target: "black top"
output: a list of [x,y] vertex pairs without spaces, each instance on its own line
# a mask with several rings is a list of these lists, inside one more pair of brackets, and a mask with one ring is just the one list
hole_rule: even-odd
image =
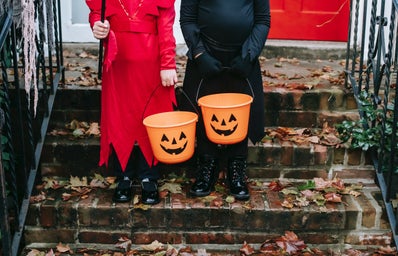
[[181,0],[180,22],[182,31],[189,50],[188,55],[189,58],[203,50],[205,46],[211,48],[213,44],[222,47],[238,47],[243,57],[249,54],[251,60],[259,56],[264,46],[270,25],[270,9],[268,0]]

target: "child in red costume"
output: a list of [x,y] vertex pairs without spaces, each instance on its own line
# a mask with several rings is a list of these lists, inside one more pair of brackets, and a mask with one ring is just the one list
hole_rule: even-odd
[[101,124],[100,158],[99,165],[108,165],[108,160],[113,152],[116,157],[115,171],[118,178],[118,185],[115,191],[113,199],[117,202],[129,202],[132,196],[131,180],[135,174],[141,182],[142,188],[142,203],[147,204],[155,204],[160,201],[157,186],[158,172],[157,165],[158,161],[153,154],[145,127],[142,122],[145,117],[159,112],[172,111],[175,103],[174,85],[177,81],[175,57],[175,39],[173,35],[173,25],[175,17],[174,0],[106,0],[105,21],[101,22],[101,0],[85,0],[90,9],[89,20],[95,38],[104,40],[104,55],[101,106]]

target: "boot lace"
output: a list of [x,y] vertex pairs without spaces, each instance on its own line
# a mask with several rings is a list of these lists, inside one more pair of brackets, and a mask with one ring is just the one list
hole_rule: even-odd
[[200,161],[199,165],[198,172],[197,176],[199,180],[203,180],[207,182],[211,181],[211,180],[213,176],[213,172],[215,171],[216,167],[216,160],[212,159],[207,159],[209,160]]
[[230,167],[229,165],[231,178],[232,183],[244,183],[246,180],[246,171],[247,165],[246,161],[242,160],[239,160],[235,159],[230,162]]

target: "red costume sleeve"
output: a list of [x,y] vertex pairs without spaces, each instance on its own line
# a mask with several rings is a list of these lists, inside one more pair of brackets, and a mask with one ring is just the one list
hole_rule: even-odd
[[175,60],[176,42],[173,33],[173,26],[175,18],[174,0],[158,0],[157,6],[158,4],[159,15],[157,21],[158,34],[159,38],[159,42],[161,61],[161,70],[170,69],[176,69],[176,64]]
[[89,22],[91,27],[93,27],[94,23],[97,21],[101,20],[101,8],[102,4],[101,0],[86,0],[86,3],[90,10],[89,17]]

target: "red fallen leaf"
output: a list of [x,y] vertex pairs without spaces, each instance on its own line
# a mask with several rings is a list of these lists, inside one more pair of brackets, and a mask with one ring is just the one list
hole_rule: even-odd
[[396,256],[397,254],[396,248],[392,248],[389,246],[385,247],[382,247],[377,250],[377,254],[378,253],[381,255]]
[[189,246],[185,247],[184,247],[179,250],[180,253],[192,253],[192,248]]
[[285,235],[281,237],[283,238],[282,239],[289,241],[298,241],[299,239],[298,237],[294,232],[290,231],[285,231]]
[[284,236],[283,236],[279,239],[276,240],[277,245],[283,250],[289,253],[295,253],[307,248],[307,246],[304,242],[304,241],[298,239],[297,235],[293,232],[289,231],[286,231]]
[[275,191],[278,192],[282,190],[283,190],[284,186],[278,181],[272,181],[268,186],[271,191]]
[[241,255],[250,255],[254,253],[254,249],[248,244],[247,243],[245,240],[243,245],[239,250],[241,253]]
[[324,198],[327,200],[325,201],[338,203],[342,202],[342,198],[341,195],[334,193],[326,193],[324,196]]
[[332,187],[333,187],[339,190],[344,190],[345,188],[344,182],[340,179],[336,179],[338,178],[332,180]]
[[159,192],[160,199],[161,198],[166,198],[169,193],[169,191],[167,190],[163,190]]
[[279,255],[281,255],[280,249],[272,240],[268,240],[262,244],[259,249],[260,252],[266,255],[274,256]]
[[219,197],[215,198],[213,201],[212,199],[211,206],[221,207],[223,204],[223,199]]

